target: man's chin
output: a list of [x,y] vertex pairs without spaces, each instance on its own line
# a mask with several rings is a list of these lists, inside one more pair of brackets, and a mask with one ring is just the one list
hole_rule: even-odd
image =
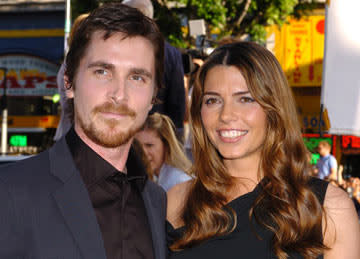
[[126,144],[130,142],[134,136],[136,132],[131,131],[125,132],[118,132],[114,133],[107,131],[103,131],[99,132],[87,132],[90,134],[87,134],[89,138],[97,144],[108,148],[114,148],[119,147]]

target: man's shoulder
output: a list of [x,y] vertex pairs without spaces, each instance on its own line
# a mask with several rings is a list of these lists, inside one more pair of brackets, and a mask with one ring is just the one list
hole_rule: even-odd
[[161,213],[165,219],[166,214],[167,200],[166,192],[163,189],[163,188],[158,185],[150,180],[147,180],[147,183],[146,183],[142,194],[144,199],[150,202],[146,203],[153,209],[161,211]]
[[329,161],[332,162],[337,162],[336,158],[332,155],[330,153],[329,157]]
[[11,185],[19,185],[25,183],[36,182],[38,178],[44,171],[48,171],[50,166],[49,153],[48,151],[44,151],[44,152],[22,160],[0,166],[0,179],[4,184]]
[[159,197],[163,197],[166,196],[166,193],[159,185],[148,179],[146,182],[144,189],[145,194],[148,195],[154,195]]
[[41,171],[49,167],[49,159],[48,150],[41,153],[19,161],[7,164],[0,166],[0,178],[4,181],[11,181],[12,179],[17,180],[21,177],[22,178],[26,178],[32,176],[37,172]]

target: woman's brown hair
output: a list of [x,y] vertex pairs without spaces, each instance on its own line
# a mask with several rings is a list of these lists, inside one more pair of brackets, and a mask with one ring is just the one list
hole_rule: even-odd
[[174,242],[171,248],[177,250],[193,246],[212,237],[226,234],[232,231],[236,225],[236,213],[227,207],[227,193],[233,185],[233,179],[227,172],[223,162],[217,151],[210,141],[203,126],[200,112],[204,89],[204,84],[207,73],[215,66],[221,65],[237,67],[245,79],[249,90],[252,96],[263,108],[267,117],[267,125],[265,141],[261,156],[259,181],[262,177],[262,191],[251,208],[249,217],[274,233],[271,247],[278,258],[287,258],[289,252],[298,252],[306,258],[315,258],[326,249],[322,241],[322,228],[323,208],[316,196],[309,186],[309,173],[308,152],[303,142],[294,99],[286,78],[278,62],[271,52],[256,43],[244,42],[239,42],[221,46],[212,53],[200,69],[193,93],[190,114],[193,137],[193,153],[194,161],[193,172],[195,178],[189,192],[182,214],[182,219],[186,228],[183,236]]

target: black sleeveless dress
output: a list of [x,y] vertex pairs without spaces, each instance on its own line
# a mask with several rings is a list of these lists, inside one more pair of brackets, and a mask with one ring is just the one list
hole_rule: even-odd
[[[271,241],[273,236],[272,232],[255,223],[251,223],[248,216],[250,208],[262,189],[259,183],[253,191],[239,197],[227,204],[237,213],[237,225],[234,231],[227,235],[219,237],[215,237],[196,246],[177,252],[169,251],[169,259],[236,259],[242,258],[247,259],[270,259],[277,258],[273,253],[271,247]],[[329,183],[315,178],[312,178],[310,182],[311,187],[317,196],[322,205],[324,198],[328,184]],[[182,234],[185,227],[174,229],[171,224],[167,221],[167,232],[168,246],[172,243],[175,238]],[[290,254],[289,258],[293,259],[304,258],[296,253]],[[324,258],[321,255],[319,259]],[[262,237],[259,240],[258,236]]]

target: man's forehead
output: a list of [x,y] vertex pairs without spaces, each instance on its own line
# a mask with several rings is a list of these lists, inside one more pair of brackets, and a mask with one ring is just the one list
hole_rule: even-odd
[[94,41],[103,40],[101,41],[106,41],[110,39],[115,37],[119,38],[120,41],[127,40],[139,39],[144,41],[145,42],[150,43],[150,45],[153,49],[154,47],[154,46],[152,42],[147,38],[143,36],[139,35],[133,35],[129,36],[129,35],[123,32],[112,32],[110,33],[106,31],[102,30],[95,30],[91,35],[90,39],[90,43]]
[[[100,57],[104,57],[103,54],[104,47],[103,43],[105,43],[109,40],[114,40],[116,37],[116,42],[113,41],[113,44],[110,46],[117,46],[117,40],[120,45],[123,41],[127,41],[123,47],[137,48],[130,52],[128,48],[123,54],[128,57],[135,56],[141,54],[146,55],[148,59],[151,52],[153,54],[154,62],[153,66],[155,67],[155,47],[151,41],[146,38],[142,36],[127,36],[127,34],[120,32],[116,32],[112,33],[109,37],[105,37],[106,32],[102,30],[98,30],[93,32],[90,39],[89,43],[86,48],[82,59],[88,57],[85,59],[98,59],[100,55]],[[105,44],[105,49],[109,50],[109,44],[107,47]],[[142,64],[146,64],[145,59],[141,59],[143,60]],[[103,45],[103,47],[99,46]],[[115,50],[118,51],[119,49]]]

